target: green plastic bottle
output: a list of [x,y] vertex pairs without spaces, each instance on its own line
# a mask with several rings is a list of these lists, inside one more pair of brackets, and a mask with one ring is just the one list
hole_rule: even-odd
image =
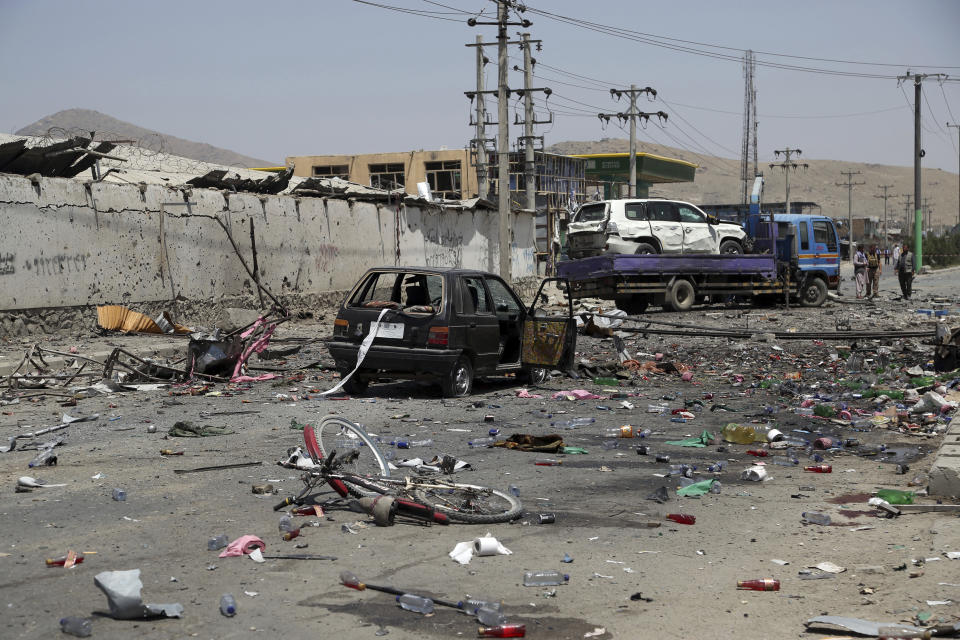
[[877,491],[877,496],[890,504],[913,504],[915,495],[914,492],[891,489],[882,489]]
[[735,423],[729,423],[722,429],[722,437],[727,442],[741,444],[750,444],[756,441],[756,432],[754,428],[748,425],[743,425]]

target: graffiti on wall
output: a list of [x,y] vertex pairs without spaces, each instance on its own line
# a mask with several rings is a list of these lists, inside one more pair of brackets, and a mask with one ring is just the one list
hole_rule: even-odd
[[322,273],[334,271],[335,263],[340,251],[335,245],[323,243],[311,249],[311,253],[315,254],[315,265],[317,270]]
[[86,271],[87,267],[87,255],[82,253],[75,254],[60,254],[49,257],[40,256],[26,259],[23,267],[28,271],[32,271],[38,276],[57,276],[67,273],[77,273]]
[[9,253],[5,254],[0,254],[0,275],[10,275],[15,273],[15,254]]

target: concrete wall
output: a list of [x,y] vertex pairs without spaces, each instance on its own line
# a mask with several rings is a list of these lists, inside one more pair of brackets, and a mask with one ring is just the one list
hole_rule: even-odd
[[[19,176],[0,174],[0,311],[102,304],[131,305],[176,299],[214,300],[256,292],[222,229],[210,218],[186,217],[185,195],[189,197],[191,215],[219,216],[226,222],[248,263],[251,255],[249,221],[254,221],[261,281],[278,295],[314,295],[348,289],[368,267],[383,265],[457,266],[495,271],[498,263],[497,213],[485,210],[462,211],[429,206],[421,208],[331,199],[267,196],[196,189],[187,192],[159,186],[88,184],[68,179],[40,178],[36,183]],[[523,213],[514,218],[513,279],[524,279],[537,275],[533,257],[534,217]]]

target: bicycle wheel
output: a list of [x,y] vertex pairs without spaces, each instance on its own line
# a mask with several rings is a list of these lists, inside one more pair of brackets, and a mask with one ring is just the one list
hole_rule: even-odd
[[494,489],[473,485],[451,483],[447,488],[418,488],[414,491],[417,501],[430,506],[448,516],[451,521],[473,524],[487,524],[508,522],[520,516],[523,507],[517,497]]
[[[353,450],[358,453],[350,463],[341,468],[342,471],[363,476],[390,476],[390,470],[386,459],[366,432],[359,426],[340,416],[328,415],[320,420],[319,424],[313,429],[317,446],[324,457],[328,456],[330,451],[336,450],[338,454],[337,458],[345,459]],[[373,493],[361,491],[365,496]]]

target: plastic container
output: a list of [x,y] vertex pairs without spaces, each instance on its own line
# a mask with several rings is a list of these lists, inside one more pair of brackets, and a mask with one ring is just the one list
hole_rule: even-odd
[[795,415],[799,415],[810,416],[814,415],[814,407],[799,407],[794,410]]
[[805,471],[817,473],[832,473],[832,466],[825,464],[821,464],[817,465],[803,467]]
[[650,428],[644,428],[644,429],[637,431],[636,432],[636,437],[641,438],[645,438],[650,436],[652,432]]
[[92,619],[74,616],[70,616],[60,619],[61,632],[77,637],[88,637],[92,635]]
[[551,458],[538,458],[533,461],[536,466],[557,466],[562,464],[562,460]]
[[634,427],[631,425],[621,425],[623,426],[610,428],[606,429],[604,435],[609,438],[633,438],[636,434]]
[[466,613],[474,616],[480,608],[487,608],[502,612],[502,603],[498,601],[486,600],[478,598],[469,598],[463,601],[462,610]]
[[750,580],[741,580],[737,582],[737,589],[743,590],[766,591],[780,591],[780,584],[779,580],[773,579],[752,579]]
[[664,405],[658,405],[650,404],[647,408],[647,413],[665,414],[669,410],[668,406]]
[[696,520],[695,516],[688,514],[667,514],[666,518],[679,524],[690,525],[695,524]]
[[222,534],[215,537],[209,539],[207,544],[208,550],[212,551],[221,549],[226,547],[229,541],[226,534]]
[[802,517],[803,521],[810,524],[814,524],[826,526],[831,524],[831,519],[829,515],[821,512],[803,512]]
[[669,468],[669,475],[673,476],[680,475],[689,478],[693,478],[693,472],[696,467],[686,464],[672,464]]
[[476,609],[474,613],[479,623],[486,626],[499,626],[506,622],[506,617],[499,606],[495,607],[485,605]]
[[524,586],[549,586],[562,585],[569,581],[569,575],[553,570],[547,570],[543,571],[534,571],[524,572],[523,581]]
[[289,515],[285,515],[280,518],[278,525],[278,529],[281,534],[292,531],[298,528],[294,523],[292,519]]
[[31,468],[42,466],[52,466],[57,464],[58,457],[54,452],[54,448],[48,448],[40,451],[37,455],[28,465]]
[[619,446],[619,442],[616,440],[607,440],[602,443],[602,449],[608,450],[617,449]]
[[472,448],[488,447],[494,443],[496,439],[492,437],[483,437],[468,441],[468,445]]
[[720,494],[722,491],[722,485],[720,481],[716,480],[711,484],[709,492],[712,494]]
[[220,601],[220,610],[221,614],[227,617],[231,617],[235,615],[237,610],[237,604],[233,594],[223,594]]
[[550,423],[552,427],[570,429],[586,426],[595,423],[595,418],[589,417],[577,417],[569,420],[557,421]]
[[788,456],[778,456],[770,458],[767,463],[783,466],[795,466],[799,465],[799,460],[796,458]]
[[411,594],[404,594],[396,597],[396,600],[400,607],[405,610],[412,611],[424,614],[429,614],[434,612],[434,603],[431,599]]
[[882,489],[877,491],[877,497],[891,504],[913,504],[915,495],[915,492],[890,489]]
[[723,440],[727,442],[739,444],[752,444],[756,439],[756,432],[753,427],[746,425],[742,425],[734,423],[730,423],[725,425],[721,433]]
[[719,461],[715,463],[707,466],[706,469],[709,472],[721,472],[726,464],[726,461]]
[[636,447],[636,451],[638,455],[646,455],[649,453],[650,449],[648,446],[644,445],[640,445]]
[[660,454],[655,457],[655,461],[659,463],[669,463],[670,461],[670,456],[667,454]]
[[114,488],[112,491],[112,499],[116,501],[125,501],[127,496],[126,491],[120,488]]
[[525,637],[525,625],[514,623],[512,624],[505,624],[494,627],[482,627],[478,629],[479,637],[485,637],[508,638],[521,637]]

